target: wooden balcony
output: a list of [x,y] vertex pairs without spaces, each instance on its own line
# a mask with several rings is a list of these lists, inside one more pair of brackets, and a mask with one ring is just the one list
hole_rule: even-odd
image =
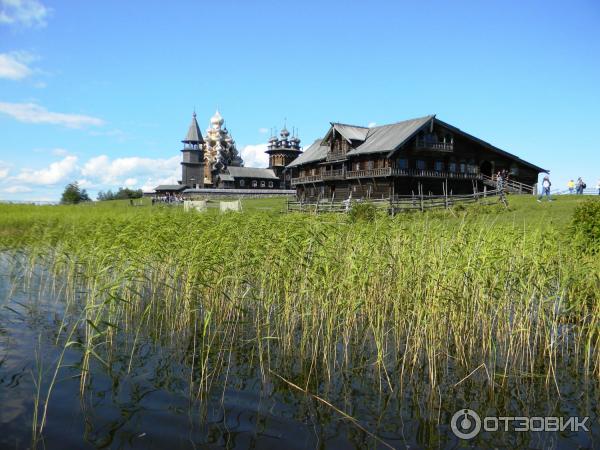
[[419,140],[419,138],[416,142],[416,150],[429,150],[437,152],[449,153],[453,153],[453,143],[448,143],[431,141],[427,140]]
[[337,169],[339,170],[324,171],[322,174],[324,180],[332,180],[345,179],[346,177],[346,173],[345,169]]
[[294,186],[301,184],[305,184],[316,183],[328,180],[359,179],[366,178],[391,177],[439,178],[479,180],[483,178],[480,173],[473,173],[453,172],[429,170],[411,169],[403,169],[386,167],[380,168],[350,171],[340,170],[325,171],[320,174],[312,176],[307,176],[296,178],[292,178],[291,185]]
[[294,186],[300,184],[314,183],[323,181],[322,174],[317,174],[319,175],[314,175],[295,178],[291,178],[291,185]]
[[385,167],[387,168],[380,168],[363,170],[347,171],[346,178],[348,179],[365,178],[382,177],[391,176],[393,168]]
[[326,157],[326,161],[336,161],[345,160],[347,157],[347,152],[345,151],[341,151],[331,152],[331,151],[327,153]]
[[432,170],[410,169],[392,169],[392,176],[401,176],[421,178],[437,178],[460,179],[481,179],[481,174],[477,173],[456,172],[438,171]]

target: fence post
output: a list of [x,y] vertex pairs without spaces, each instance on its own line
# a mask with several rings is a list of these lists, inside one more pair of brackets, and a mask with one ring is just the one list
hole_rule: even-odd
[[447,185],[447,179],[446,179],[443,184],[443,188],[444,200],[445,209],[448,209],[449,205],[448,204]]

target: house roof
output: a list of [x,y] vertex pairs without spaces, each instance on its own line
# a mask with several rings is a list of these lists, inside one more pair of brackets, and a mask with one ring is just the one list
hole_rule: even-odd
[[234,177],[231,175],[227,173],[222,173],[218,175],[218,178],[223,181],[234,181]]
[[483,146],[497,153],[501,154],[517,161],[539,172],[549,173],[549,171],[526,161],[520,158],[513,154],[496,147],[491,144],[476,137],[465,132],[460,129],[442,121],[438,119],[435,119],[437,123],[455,133],[460,134],[468,138],[477,142]]
[[249,178],[270,179],[280,179],[277,177],[272,169],[245,167],[228,166],[227,171],[232,178]]
[[349,141],[363,141],[346,154],[350,157],[364,154],[379,153],[388,153],[388,157],[408,141],[424,127],[430,125],[432,121],[456,133],[461,134],[467,138],[475,141],[492,151],[504,155],[540,172],[548,172],[542,168],[523,160],[512,154],[496,147],[459,129],[437,119],[435,114],[386,125],[368,128],[337,123],[331,123],[331,127],[324,139],[318,139],[287,167],[295,167],[310,163],[324,161],[330,148],[326,143],[333,130],[337,131]]
[[363,141],[365,140],[370,129],[366,127],[355,126],[346,124],[336,123],[331,123],[332,127],[326,136],[325,135],[324,141],[328,141],[328,139],[333,129],[337,131],[344,137],[349,141]]
[[435,118],[434,114],[423,117],[399,122],[392,124],[370,128],[365,140],[361,145],[348,152],[348,156],[356,155],[392,151],[402,145],[416,133],[425,125]]
[[181,142],[188,143],[186,142],[193,143],[204,143],[196,118],[196,113],[194,112],[188,131],[185,137]]
[[286,167],[293,167],[305,164],[319,161],[324,160],[329,150],[329,145],[321,145],[323,140],[321,139],[317,139],[301,154],[293,161]]

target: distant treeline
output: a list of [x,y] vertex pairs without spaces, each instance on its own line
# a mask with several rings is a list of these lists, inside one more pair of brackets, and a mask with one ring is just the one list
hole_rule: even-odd
[[143,194],[142,190],[140,189],[135,190],[127,188],[120,188],[115,194],[110,190],[105,191],[107,192],[101,191],[99,192],[97,198],[98,201],[116,200],[142,198]]

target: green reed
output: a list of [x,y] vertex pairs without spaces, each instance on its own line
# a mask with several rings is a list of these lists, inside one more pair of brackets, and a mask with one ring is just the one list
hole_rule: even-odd
[[56,208],[2,207],[0,242],[10,252],[25,251],[31,267],[40,264],[50,268],[54,278],[63,280],[69,315],[63,318],[61,346],[80,346],[83,355],[81,389],[85,389],[91,361],[97,361],[111,371],[117,355],[128,355],[128,371],[143,341],[183,354],[190,369],[190,399],[204,399],[214,386],[226,384],[230,368],[245,364],[256,366],[266,381],[273,373],[325,398],[335,382],[348,386],[353,376],[368,377],[381,392],[401,393],[409,389],[426,397],[474,381],[494,394],[507,390],[516,383],[543,382],[549,391],[560,393],[560,377],[569,372],[597,381],[600,376],[600,290],[598,258],[576,252],[565,233],[550,220],[530,221],[512,212],[402,215],[394,218],[378,217],[375,221],[350,223],[344,216],[281,215],[269,213],[187,214],[175,209]]

